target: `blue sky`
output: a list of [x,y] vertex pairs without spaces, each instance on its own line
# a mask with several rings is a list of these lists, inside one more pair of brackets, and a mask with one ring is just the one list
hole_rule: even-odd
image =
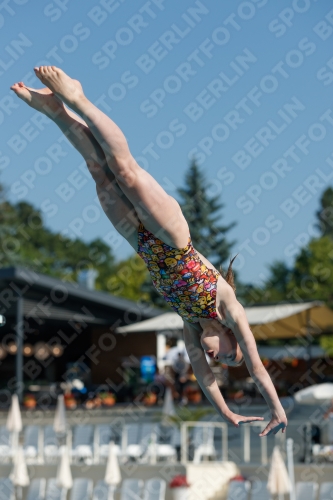
[[[79,6],[72,0],[60,0],[36,5],[30,0],[9,0],[0,10],[0,27],[2,46],[0,53],[0,119],[1,137],[0,158],[1,180],[13,202],[27,200],[43,211],[49,228],[89,240],[99,237],[112,244],[112,228],[97,204],[94,183],[85,176],[81,157],[62,137],[56,126],[40,120],[36,112],[17,99],[9,89],[13,82],[23,80],[32,87],[41,87],[31,70],[35,65],[50,64],[58,66],[82,82],[86,95],[103,109],[124,131],[134,156],[172,195],[182,184],[191,157],[196,156],[210,184],[211,193],[219,193],[224,204],[223,223],[238,222],[228,238],[237,240],[232,253],[240,252],[235,264],[243,281],[258,283],[267,272],[267,265],[278,259],[291,264],[300,247],[317,234],[314,224],[321,192],[333,183],[333,110],[332,94],[333,84],[333,10],[329,0],[268,1],[264,0],[222,2],[186,0],[181,2],[157,0],[134,2],[115,0],[87,1]],[[131,249],[124,240],[113,245],[114,254],[120,259],[130,255]]]

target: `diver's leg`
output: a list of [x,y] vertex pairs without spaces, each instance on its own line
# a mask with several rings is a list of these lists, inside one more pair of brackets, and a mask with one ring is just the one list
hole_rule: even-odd
[[96,139],[101,146],[107,159],[107,163],[122,190],[133,205],[139,217],[148,229],[167,243],[176,247],[185,247],[188,241],[189,232],[187,223],[178,204],[175,199],[168,195],[153,177],[139,166],[131,155],[125,136],[116,124],[85,97],[80,83],[70,78],[61,70],[52,66],[43,66],[35,69],[36,75],[46,85],[62,100],[83,118]]
[[137,230],[139,222],[136,213],[132,204],[123,193],[119,187],[114,176],[107,165],[103,150],[98,143],[83,120],[68,109],[63,104],[48,88],[38,90],[29,88],[21,82],[13,85],[11,88],[16,94],[30,106],[46,115],[55,122],[71,143],[83,157],[96,184],[97,193],[104,211],[109,219],[118,231],[121,234],[128,240],[135,250],[137,250]]

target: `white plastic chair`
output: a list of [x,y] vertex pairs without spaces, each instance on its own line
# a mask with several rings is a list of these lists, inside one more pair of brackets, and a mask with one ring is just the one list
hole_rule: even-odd
[[318,484],[314,482],[297,482],[296,485],[296,500],[316,500],[317,493],[318,489]]
[[63,488],[61,488],[57,485],[57,481],[56,478],[52,478],[47,481],[47,485],[46,492],[45,500],[66,500],[67,494],[67,489]]
[[204,457],[216,459],[216,450],[214,444],[214,427],[209,427],[204,426],[200,427],[195,427],[194,430],[193,445],[194,443],[194,454],[193,463],[198,464]]
[[74,459],[83,460],[87,463],[93,459],[93,439],[94,431],[93,426],[89,424],[90,425],[78,425],[74,427],[73,442],[72,449],[71,453]]
[[333,500],[333,482],[324,482],[320,485],[319,500]]
[[272,500],[271,494],[270,493],[267,488],[267,481],[254,481],[251,485],[250,500]]
[[166,481],[162,479],[156,478],[152,478],[145,482],[143,500],[164,500],[165,498],[166,486]]
[[37,478],[33,479],[29,487],[27,498],[26,500],[44,500],[45,496],[46,488],[46,479],[44,478]]
[[231,481],[229,484],[228,494],[227,496],[227,500],[247,500],[250,488],[250,482],[248,481]]
[[91,498],[92,493],[93,489],[93,482],[91,479],[81,478],[76,478],[73,483],[73,487],[71,491],[70,498],[70,500],[90,500]]
[[0,500],[14,500],[15,498],[15,493],[13,484],[9,478],[0,478]]
[[140,479],[125,479],[122,484],[121,489],[120,500],[142,500],[142,496],[144,485],[144,481]]

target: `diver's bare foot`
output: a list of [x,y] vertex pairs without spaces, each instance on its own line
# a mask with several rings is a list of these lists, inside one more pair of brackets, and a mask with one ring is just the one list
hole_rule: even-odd
[[63,111],[65,109],[63,103],[49,88],[35,89],[25,86],[23,82],[18,82],[10,87],[16,94],[16,95],[30,106],[35,109],[45,114],[51,118],[53,118]]
[[83,90],[80,82],[71,78],[60,69],[54,66],[43,66],[34,68],[36,76],[58,97],[68,105],[73,108],[77,107],[84,96]]

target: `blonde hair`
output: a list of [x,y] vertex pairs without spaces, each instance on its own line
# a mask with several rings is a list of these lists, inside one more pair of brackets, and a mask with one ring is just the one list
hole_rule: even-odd
[[223,277],[227,283],[231,286],[235,293],[236,289],[236,287],[234,279],[234,274],[232,269],[232,265],[238,254],[236,254],[230,261],[226,274],[224,272],[221,265],[220,268],[220,270]]

